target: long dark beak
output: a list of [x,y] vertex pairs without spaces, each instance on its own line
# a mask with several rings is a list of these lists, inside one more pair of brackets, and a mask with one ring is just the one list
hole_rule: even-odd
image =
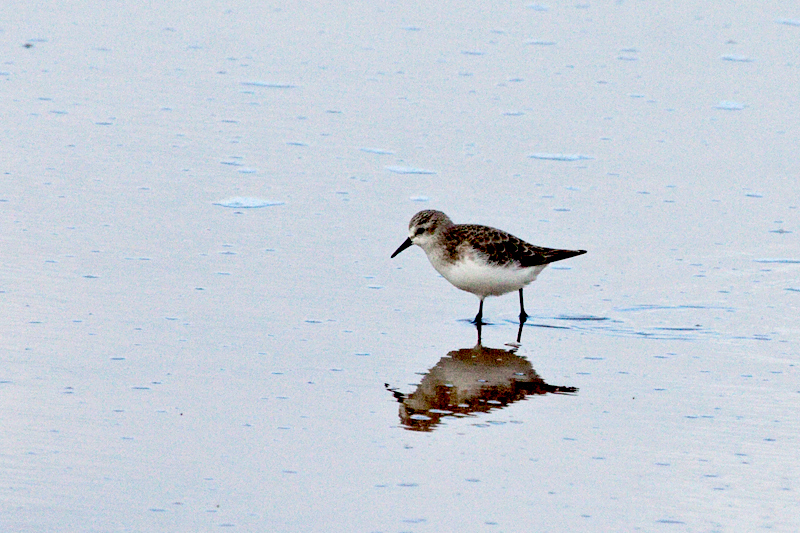
[[391,256],[391,258],[393,258],[404,250],[413,245],[413,244],[410,238],[407,238],[398,248]]

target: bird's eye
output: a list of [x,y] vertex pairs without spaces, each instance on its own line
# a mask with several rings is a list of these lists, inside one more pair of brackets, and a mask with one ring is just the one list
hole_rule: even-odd
[[417,228],[417,229],[414,234],[416,236],[418,236],[425,232],[424,228]]

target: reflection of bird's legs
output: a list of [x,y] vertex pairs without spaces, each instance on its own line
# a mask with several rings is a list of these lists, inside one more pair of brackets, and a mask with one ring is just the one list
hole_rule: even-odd
[[520,321],[517,337],[516,341],[518,344],[521,343],[521,336],[522,334],[524,321]]
[[479,326],[482,324],[483,304],[483,299],[480,300],[479,310],[473,322],[474,323]]
[[527,320],[528,316],[524,309],[523,296],[523,291],[522,287],[519,291],[520,309],[520,313],[519,318],[521,323],[523,323]]
[[477,342],[477,346],[481,346],[482,344],[482,322],[478,321],[477,323],[476,321],[476,326],[478,337]]

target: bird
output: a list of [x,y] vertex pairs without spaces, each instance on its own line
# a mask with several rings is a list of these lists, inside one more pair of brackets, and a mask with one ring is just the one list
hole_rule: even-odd
[[489,296],[499,296],[515,291],[519,291],[520,313],[520,323],[525,322],[529,315],[525,312],[522,289],[535,280],[548,264],[586,253],[586,250],[571,250],[547,248],[533,245],[502,230],[477,224],[454,224],[446,214],[437,210],[424,210],[414,214],[409,223],[409,236],[392,254],[391,259],[415,244],[423,249],[432,265],[446,280],[459,289],[476,295],[480,300],[478,312],[473,321],[478,327],[482,324],[484,299]]

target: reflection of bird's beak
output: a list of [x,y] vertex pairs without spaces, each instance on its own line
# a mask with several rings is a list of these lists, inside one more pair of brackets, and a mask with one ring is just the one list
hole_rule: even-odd
[[413,245],[413,244],[410,238],[407,238],[398,248],[391,256],[391,258],[393,258],[404,250]]

